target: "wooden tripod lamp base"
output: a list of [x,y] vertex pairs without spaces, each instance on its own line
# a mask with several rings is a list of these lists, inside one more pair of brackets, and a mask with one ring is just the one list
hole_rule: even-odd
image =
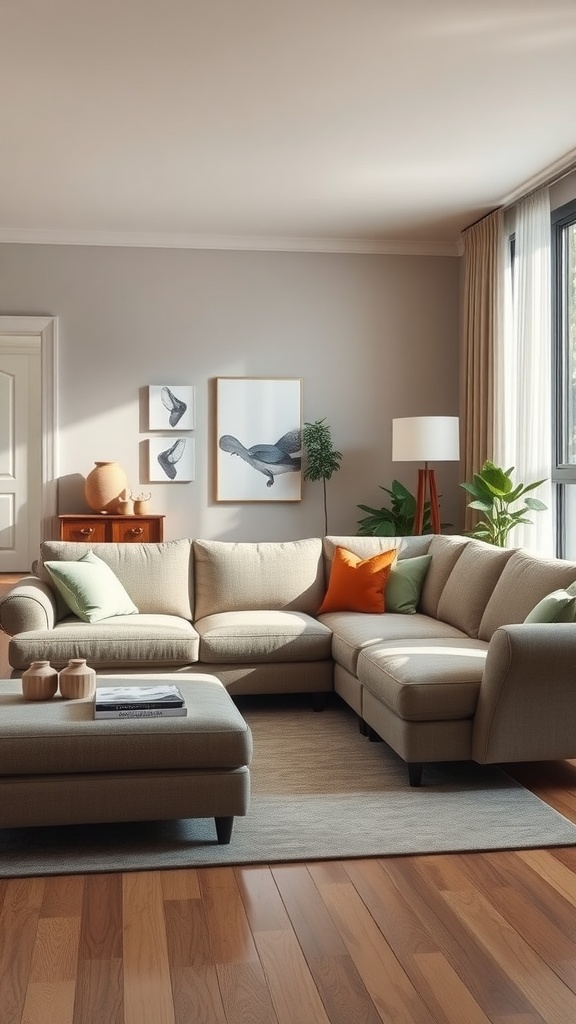
[[433,533],[440,533],[440,518],[438,496],[434,469],[430,469],[426,463],[425,468],[418,471],[418,484],[417,499],[414,526],[414,535],[420,535],[423,531],[425,505],[428,496],[430,501],[431,523]]

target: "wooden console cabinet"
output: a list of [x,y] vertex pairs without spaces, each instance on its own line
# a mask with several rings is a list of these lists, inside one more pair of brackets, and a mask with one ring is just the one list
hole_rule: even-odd
[[164,515],[137,515],[95,514],[66,514],[59,516],[59,540],[93,543],[110,542],[120,543],[141,542],[163,542],[163,533]]

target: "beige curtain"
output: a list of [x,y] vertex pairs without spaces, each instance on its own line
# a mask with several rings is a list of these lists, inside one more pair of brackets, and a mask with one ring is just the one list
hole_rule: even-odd
[[[469,482],[486,460],[493,458],[494,431],[494,352],[501,336],[503,319],[503,213],[499,209],[463,232],[464,253],[463,272],[463,312],[461,366],[461,479]],[[471,529],[475,521],[473,513],[466,508],[465,519],[465,530]],[[463,490],[463,503],[467,500]]]

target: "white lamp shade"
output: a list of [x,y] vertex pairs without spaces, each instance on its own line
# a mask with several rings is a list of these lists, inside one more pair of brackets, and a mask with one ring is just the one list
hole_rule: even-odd
[[392,419],[392,461],[397,462],[418,461],[416,462],[459,461],[459,417],[431,416],[429,417],[412,417]]

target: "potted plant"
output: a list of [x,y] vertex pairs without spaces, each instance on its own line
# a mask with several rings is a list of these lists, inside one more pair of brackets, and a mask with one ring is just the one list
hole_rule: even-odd
[[[416,498],[406,487],[397,480],[393,480],[391,488],[379,487],[390,496],[390,507],[375,508],[361,504],[356,507],[369,514],[358,522],[358,535],[375,536],[406,536],[413,533],[416,508]],[[430,503],[426,502],[424,510],[424,518],[423,533],[430,532],[431,527],[430,508]]]
[[[521,483],[515,485],[511,478],[514,466],[505,471],[487,459],[479,473],[475,474],[472,483],[463,483],[459,485],[472,496],[473,500],[468,503],[468,507],[480,512],[480,520],[467,535],[480,539],[497,546],[505,547],[511,530],[519,524],[532,524],[532,520],[526,517],[527,512],[546,510],[547,506],[535,497],[523,497],[546,481],[541,480],[525,485]],[[521,507],[514,509],[510,506],[523,498]]]
[[328,532],[326,481],[331,479],[332,475],[339,470],[342,457],[342,453],[333,448],[330,426],[326,423],[325,418],[311,422],[305,422],[302,437],[303,445],[306,456],[306,465],[304,471],[304,479],[313,481],[322,480],[323,486],[323,495],[325,530],[325,536]]

